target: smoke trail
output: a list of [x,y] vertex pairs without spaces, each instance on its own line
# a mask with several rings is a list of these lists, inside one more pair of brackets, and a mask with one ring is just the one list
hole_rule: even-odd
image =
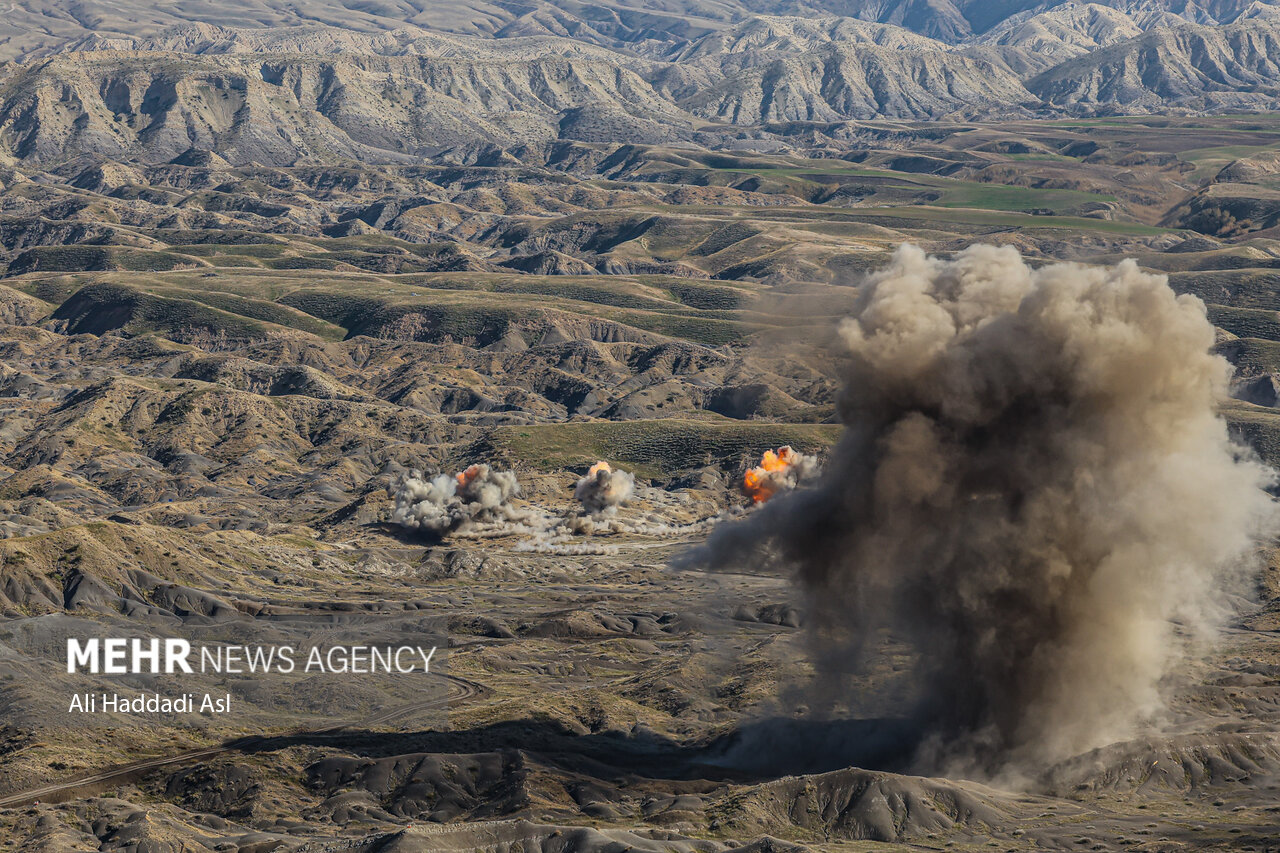
[[632,497],[635,487],[634,476],[627,471],[613,470],[607,462],[600,461],[591,466],[586,475],[577,481],[574,492],[574,498],[579,501],[587,512],[593,514],[602,513],[624,504]]
[[728,519],[740,517],[743,513],[742,508],[732,508],[713,516],[682,524],[675,524],[664,521],[652,515],[638,520],[623,520],[608,516],[568,516],[554,531],[561,535],[604,535],[627,534],[659,538],[673,538],[703,532]]
[[619,546],[592,542],[574,542],[567,536],[540,535],[517,543],[513,549],[517,552],[546,554],[568,556],[596,555],[600,556],[615,555],[620,552]]
[[1273,527],[1269,471],[1231,443],[1214,403],[1226,396],[1230,367],[1210,351],[1215,335],[1198,298],[1174,295],[1163,276],[1144,275],[1131,260],[1106,269],[1060,264],[1033,271],[1012,248],[972,246],[947,263],[904,245],[889,266],[865,282],[839,332],[848,359],[838,411],[846,430],[815,487],[777,496],[743,524],[721,525],[691,561],[740,566],[767,552],[790,566],[806,600],[820,681],[835,685],[850,667],[860,670],[886,633],[913,646],[919,769],[993,773],[1039,766],[1131,735],[1137,722],[1160,708],[1157,684],[1178,655],[1172,619],[1201,637],[1219,614],[1223,588],[1239,578],[1258,536]]
[[476,464],[451,477],[443,474],[426,480],[420,471],[415,471],[401,481],[394,491],[395,506],[392,515],[393,522],[410,529],[430,531],[440,535],[457,531],[467,531],[476,523],[485,522],[499,525],[501,532],[523,532],[520,523],[527,520],[529,513],[515,509],[508,502],[521,492],[515,473],[494,471],[486,464]]

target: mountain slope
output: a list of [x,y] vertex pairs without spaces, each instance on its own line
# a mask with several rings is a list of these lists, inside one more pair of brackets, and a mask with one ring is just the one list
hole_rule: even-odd
[[[330,27],[356,33],[383,33],[413,26],[437,31],[500,38],[527,36],[559,36],[599,45],[634,48],[647,53],[659,52],[759,15],[799,15],[828,14],[898,26],[955,45],[997,28],[1010,19],[1032,16],[1049,10],[1080,5],[1074,0],[773,0],[529,0],[518,4],[495,0],[475,0],[464,5],[408,0],[377,2],[342,2],[338,0],[198,0],[176,4],[159,4],[133,0],[78,0],[73,5],[50,0],[14,0],[0,19],[0,61],[42,56],[87,37],[122,38],[146,37],[179,24],[198,23],[237,28]],[[1201,24],[1220,24],[1234,21],[1258,0],[1101,0],[1101,4],[1130,16],[1143,29],[1180,20]]]
[[611,133],[609,122],[623,122],[615,130],[635,136],[675,136],[690,122],[634,73],[610,64],[553,57],[525,62],[426,60],[413,57],[263,55],[195,56],[166,53],[97,52],[61,55],[21,69],[0,90],[0,142],[17,156],[38,163],[89,152],[110,157],[135,156],[152,162],[169,160],[194,147],[216,150],[230,162],[292,163],[300,159],[405,159],[464,143],[529,141],[562,136],[560,122],[569,110],[586,110],[599,119],[598,133]]
[[936,118],[959,112],[1016,110],[1025,102],[1033,99],[1011,72],[984,61],[948,51],[903,50],[869,45],[846,47],[833,44],[823,50],[768,60],[767,55],[757,56],[764,63],[729,75],[721,82],[683,100],[680,105],[697,115],[738,124],[796,121],[831,121],[885,117]]
[[1249,19],[1221,28],[1190,25],[1159,29],[1064,63],[1028,81],[1027,88],[1052,106],[1078,109],[1112,111],[1153,111],[1175,107],[1194,109],[1244,108],[1274,109],[1280,90],[1280,19],[1269,17]]
[[265,28],[226,27],[200,23],[174,26],[149,35],[109,36],[95,34],[62,46],[56,53],[125,51],[166,52],[203,55],[276,53],[308,55],[361,54],[385,56],[414,56],[521,61],[557,56],[601,59],[618,62],[627,55],[586,41],[556,36],[512,37],[493,39],[438,32],[409,25],[382,32],[370,33],[320,26]]
[[[787,0],[672,0],[645,8],[562,3],[458,21],[436,7],[365,6],[346,17],[325,5],[276,7],[273,0],[237,0],[214,16],[223,22],[157,27],[177,12],[136,15],[123,5],[101,13],[88,4],[40,31],[50,38],[78,27],[90,34],[48,42],[48,57],[0,66],[0,163],[50,163],[84,155],[165,163],[193,148],[216,151],[233,164],[350,161],[411,162],[446,151],[570,139],[597,142],[739,144],[738,126],[1047,115],[1275,109],[1280,88],[1280,6],[1225,0],[1194,5],[1165,0],[1054,3],[1013,0],[985,5],[967,0],[823,0],[833,14],[752,15],[752,10],[800,11]],[[0,23],[0,32],[43,9],[28,4]],[[182,16],[200,20],[203,7],[182,6]],[[0,44],[0,52],[20,50],[20,38]],[[796,133],[803,130],[763,128],[752,134]],[[237,27],[224,25],[233,12],[244,14]],[[426,29],[422,22],[477,35]],[[994,8],[1005,17],[981,24]]]
[[1130,16],[1112,8],[1094,3],[1070,4],[1029,17],[1017,16],[1004,22],[986,33],[977,40],[980,44],[1014,47],[1060,61],[1074,57],[1142,34],[1143,30]]

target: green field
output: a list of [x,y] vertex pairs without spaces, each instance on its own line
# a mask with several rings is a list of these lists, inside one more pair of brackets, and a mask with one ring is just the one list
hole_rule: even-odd
[[622,463],[643,476],[659,478],[706,464],[739,464],[740,458],[755,461],[764,450],[788,444],[803,452],[822,452],[836,442],[842,427],[831,424],[777,424],[656,419],[640,421],[500,427],[487,438],[497,453],[544,471],[585,466],[604,458]]

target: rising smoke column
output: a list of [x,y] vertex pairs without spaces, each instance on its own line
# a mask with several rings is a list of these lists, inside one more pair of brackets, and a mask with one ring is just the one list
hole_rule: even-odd
[[693,560],[726,566],[748,564],[764,552],[788,565],[805,594],[819,682],[833,684],[866,661],[886,634],[913,646],[917,654],[913,675],[919,770],[988,773],[1024,771],[1133,734],[1135,723],[1160,708],[1157,685],[1178,654],[1172,619],[1190,633],[1204,632],[1259,535],[1272,526],[1269,471],[1232,443],[1214,404],[1227,393],[1230,365],[1210,352],[1215,335],[1198,298],[1174,295],[1163,276],[1145,275],[1131,260],[1106,268],[1058,264],[1033,271],[1012,248],[972,246],[947,263],[904,245],[889,266],[865,282],[839,332],[848,359],[838,411],[845,430],[816,487],[778,495],[743,524],[721,525]]
[[635,487],[634,476],[628,472],[612,469],[608,462],[602,460],[593,464],[585,475],[577,481],[574,491],[574,497],[588,513],[595,514],[603,513],[622,505],[632,497]]
[[779,492],[792,490],[818,473],[819,467],[818,458],[796,451],[788,445],[774,450],[766,450],[759,465],[747,470],[744,475],[742,486],[744,492],[755,503],[764,503]]
[[521,521],[524,514],[514,509],[508,502],[521,491],[514,472],[493,471],[488,464],[475,464],[452,476],[442,474],[428,479],[416,470],[401,481],[393,492],[395,506],[392,515],[393,522],[410,529],[425,530],[441,535],[465,529],[478,522],[508,523]]

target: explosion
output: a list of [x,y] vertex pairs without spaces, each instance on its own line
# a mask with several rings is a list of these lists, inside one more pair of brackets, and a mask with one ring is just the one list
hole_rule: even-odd
[[455,477],[458,489],[463,489],[469,486],[482,472],[482,466],[479,464],[472,464],[463,471],[456,474]]
[[974,245],[946,262],[904,245],[889,266],[864,283],[839,331],[847,359],[838,413],[846,428],[816,486],[776,496],[743,524],[720,525],[692,561],[732,567],[766,558],[790,567],[805,600],[816,669],[814,701],[838,705],[852,696],[849,678],[864,675],[888,635],[914,649],[908,687],[915,767],[922,772],[1019,773],[1122,739],[1162,711],[1158,685],[1193,639],[1206,639],[1224,611],[1226,590],[1241,579],[1259,537],[1273,530],[1272,473],[1231,440],[1215,404],[1226,395],[1231,367],[1211,351],[1215,333],[1200,299],[1173,293],[1164,277],[1144,273],[1130,260],[1109,268],[1059,264],[1032,270],[1013,249]]
[[521,522],[527,514],[516,510],[508,502],[521,491],[514,472],[495,472],[486,464],[474,464],[453,476],[441,474],[427,480],[420,471],[414,471],[402,480],[393,493],[395,504],[391,520],[403,527],[443,534],[467,529],[477,522]]
[[574,491],[574,498],[581,503],[585,510],[593,515],[609,511],[627,502],[634,493],[635,483],[633,475],[624,471],[614,471],[607,462],[602,460],[592,465],[585,476],[577,481]]
[[818,463],[815,457],[801,453],[788,446],[783,446],[775,450],[767,450],[763,455],[760,465],[746,471],[742,485],[743,492],[757,504],[764,503],[780,491],[795,489],[801,482],[814,476],[818,470]]

